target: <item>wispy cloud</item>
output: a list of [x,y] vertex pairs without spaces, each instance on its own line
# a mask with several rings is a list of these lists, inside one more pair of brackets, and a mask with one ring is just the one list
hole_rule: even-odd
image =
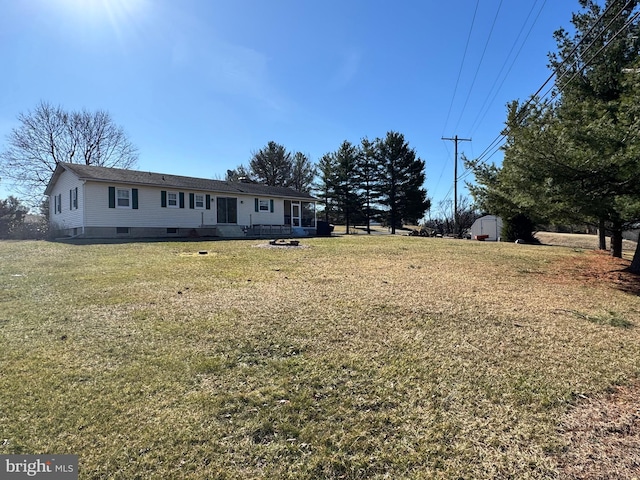
[[191,32],[186,36],[182,31],[173,41],[171,48],[171,60],[174,68],[189,71],[193,74],[201,76],[201,80],[207,83],[209,88],[218,93],[245,97],[257,101],[272,109],[281,110],[285,102],[283,96],[278,93],[270,78],[269,67],[269,58],[264,54],[254,49],[239,45],[230,43],[214,37],[208,32]]
[[214,88],[221,92],[238,95],[243,95],[262,102],[275,109],[281,108],[279,97],[269,79],[269,60],[267,56],[251,48],[216,41],[202,57],[206,70]]
[[333,89],[338,90],[344,88],[349,85],[356,76],[360,68],[362,57],[360,51],[354,48],[350,48],[340,52],[340,62],[334,74],[331,78],[329,86]]

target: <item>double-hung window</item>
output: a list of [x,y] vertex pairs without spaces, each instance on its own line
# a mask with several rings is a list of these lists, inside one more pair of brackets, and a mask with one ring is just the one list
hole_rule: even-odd
[[[108,186],[108,208],[115,208],[138,209],[138,199],[139,197],[137,188],[118,188],[114,186]],[[77,193],[76,193],[74,205],[77,209]]]
[[116,206],[119,208],[131,208],[131,193],[130,189],[126,189],[116,188],[116,197],[117,201]]
[[78,187],[74,188],[73,187],[70,191],[69,198],[72,200],[68,203],[72,204],[70,206],[71,210],[73,210],[78,208]]
[[265,199],[255,198],[254,201],[255,208],[255,212],[269,212],[274,213],[274,199]]
[[167,206],[171,208],[178,208],[178,193],[176,192],[167,192]]
[[195,204],[195,208],[198,209],[204,209],[205,203],[205,199],[204,194],[195,194],[194,198]]

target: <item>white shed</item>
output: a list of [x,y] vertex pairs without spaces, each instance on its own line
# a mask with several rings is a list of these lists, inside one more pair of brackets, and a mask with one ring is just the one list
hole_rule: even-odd
[[502,219],[494,215],[485,215],[485,216],[478,218],[473,224],[470,230],[472,239],[494,241],[499,240],[502,228]]

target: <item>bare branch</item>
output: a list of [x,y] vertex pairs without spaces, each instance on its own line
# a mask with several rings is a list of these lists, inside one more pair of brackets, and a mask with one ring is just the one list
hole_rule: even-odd
[[19,126],[13,129],[7,137],[7,147],[0,155],[0,176],[9,183],[32,205],[40,202],[42,194],[58,163],[63,162],[122,168],[130,168],[136,165],[138,154],[137,149],[129,140],[123,129],[115,124],[108,112],[100,110],[96,111],[67,112],[46,102],[40,102],[35,109],[18,115]]

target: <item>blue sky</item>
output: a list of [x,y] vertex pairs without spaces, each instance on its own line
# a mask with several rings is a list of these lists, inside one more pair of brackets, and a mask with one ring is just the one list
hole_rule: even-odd
[[[138,169],[210,178],[223,178],[226,170],[248,162],[252,154],[273,140],[316,161],[325,153],[336,150],[345,139],[357,144],[364,137],[383,137],[389,129],[400,132],[426,163],[427,191],[434,204],[452,195],[454,143],[442,141],[441,136],[472,138],[472,142],[460,142],[460,151],[473,158],[481,154],[502,131],[507,101],[526,98],[537,90],[548,77],[547,53],[556,49],[552,34],[559,27],[570,28],[571,13],[579,10],[578,0],[461,0],[455,3],[430,0],[97,0],[0,0],[0,150],[12,128],[17,126],[16,115],[34,108],[41,100],[69,109],[107,110],[139,149]],[[9,186],[0,181],[0,198],[12,192]],[[500,162],[499,152],[491,159]]]

